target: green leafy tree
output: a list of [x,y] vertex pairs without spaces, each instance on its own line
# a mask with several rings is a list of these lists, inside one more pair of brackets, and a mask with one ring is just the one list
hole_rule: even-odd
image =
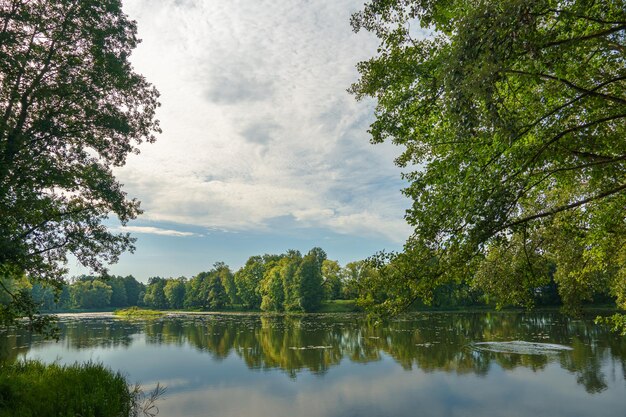
[[186,280],[183,278],[179,278],[177,279],[171,279],[167,280],[163,290],[166,299],[170,308],[179,309],[183,307],[185,298]]
[[280,276],[282,281],[282,285],[284,293],[284,309],[287,311],[302,311],[302,307],[300,303],[300,282],[298,274],[298,269],[302,261],[302,256],[300,252],[295,250],[289,250],[281,260],[279,264],[280,266]]
[[240,303],[237,293],[237,288],[234,279],[234,275],[230,269],[229,266],[222,262],[217,262],[213,265],[213,269],[220,279],[228,297],[227,303],[232,305]]
[[185,296],[183,304],[184,308],[205,308],[206,306],[203,302],[203,282],[205,278],[206,272],[202,272],[192,278],[186,282],[185,287]]
[[281,276],[282,265],[279,263],[269,269],[267,269],[261,284],[261,296],[262,294],[261,310],[266,311],[283,311],[284,307],[284,301],[285,293],[283,287],[283,282]]
[[322,265],[326,257],[326,253],[319,248],[314,248],[304,256],[300,264],[296,275],[299,279],[299,283],[300,305],[305,312],[309,312],[316,311],[320,306],[323,298],[322,277]]
[[56,300],[54,288],[48,287],[50,286],[45,286],[41,283],[35,283],[32,287],[31,292],[31,296],[34,302],[38,304],[42,310],[50,311],[55,309],[57,305]]
[[550,283],[552,273],[550,264],[546,258],[541,252],[538,239],[524,238],[520,235],[515,235],[510,239],[503,239],[492,244],[485,259],[479,266],[475,274],[474,284],[492,296],[498,307],[509,305],[518,305],[526,307],[533,307],[537,296],[537,291]]
[[324,294],[324,298],[330,300],[339,299],[341,296],[342,285],[341,272],[341,267],[337,261],[329,260],[324,260],[322,264],[322,273]]
[[146,305],[144,300],[145,298],[145,290],[142,290],[138,295],[137,307],[138,306],[143,307]]
[[237,293],[244,306],[249,309],[256,309],[260,307],[261,303],[260,285],[265,272],[264,261],[261,256],[251,256],[243,267],[237,271],[234,277],[234,280],[237,287]]
[[210,275],[207,281],[208,289],[208,307],[212,310],[219,310],[224,308],[228,303],[228,296],[222,283],[222,279],[219,273],[214,270]]
[[214,310],[223,308],[229,304],[231,299],[228,294],[227,289],[228,285],[234,285],[234,280],[233,275],[228,266],[221,262],[217,262],[210,271],[199,273],[186,284],[184,304],[185,308],[197,308]]
[[[389,140],[404,148],[396,162],[407,170],[403,177],[411,183],[404,193],[414,201],[405,218],[416,230],[405,246],[405,254],[381,264],[383,269],[394,262],[417,269],[398,279],[403,295],[394,306],[401,306],[417,296],[431,297],[436,286],[474,276],[479,267],[486,273],[500,254],[512,264],[491,274],[479,273],[476,284],[505,301],[525,304],[532,287],[545,282],[545,264],[554,263],[554,278],[564,303],[573,311],[601,288],[615,296],[621,308],[626,306],[626,221],[626,120],[626,4],[621,0],[590,1],[524,0],[481,1],[461,0],[391,0],[370,2],[352,18],[353,29],[373,32],[381,40],[376,57],[357,65],[362,78],[350,88],[357,98],[373,97],[377,100],[376,119],[370,130],[374,144]],[[517,279],[513,293],[503,297],[514,275]],[[507,279],[501,274],[514,273]]]
[[78,280],[70,286],[70,290],[72,305],[77,308],[87,309],[102,308],[110,305],[111,297],[113,291],[109,285],[99,280],[90,278]]
[[342,296],[346,299],[355,299],[360,296],[362,286],[365,285],[366,280],[371,277],[374,273],[372,265],[364,260],[347,263],[343,269],[341,274],[342,282]]
[[158,309],[164,309],[168,308],[168,303],[165,294],[164,290],[166,282],[164,278],[157,277],[153,277],[149,279],[149,280],[143,300],[145,306]]
[[[127,234],[113,234],[101,222],[113,214],[123,224],[140,214],[139,201],[128,199],[111,168],[124,165],[127,154],[138,152],[138,143],[153,141],[160,130],[155,117],[158,93],[142,76],[134,72],[128,56],[138,43],[136,24],[123,13],[121,0],[66,0],[44,1],[11,0],[0,2],[0,275],[21,275],[61,286],[68,254],[72,254],[81,264],[98,272],[103,271],[106,264],[115,262],[123,251],[133,249],[133,239]],[[15,294],[9,293],[13,303],[24,301]],[[37,311],[22,312],[32,318]]]
[[143,292],[145,296],[145,285],[139,282],[131,275],[130,275],[123,278],[125,288],[128,302],[128,305],[134,306],[138,305],[143,300],[143,296],[139,296]]
[[128,305],[128,299],[126,291],[126,287],[124,281],[122,277],[112,277],[107,280],[107,284],[111,287],[112,291],[111,300],[110,305],[114,307],[123,307]]

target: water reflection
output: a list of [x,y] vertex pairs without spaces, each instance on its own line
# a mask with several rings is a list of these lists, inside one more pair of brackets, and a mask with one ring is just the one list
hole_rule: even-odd
[[[60,345],[67,350],[126,348],[138,342],[156,346],[163,345],[190,347],[211,357],[213,361],[221,361],[231,356],[240,358],[251,369],[280,369],[293,378],[303,371],[321,375],[342,362],[367,363],[378,361],[384,356],[390,357],[405,370],[417,369],[427,373],[442,371],[459,375],[470,374],[486,376],[494,366],[507,370],[525,368],[535,372],[543,370],[550,364],[557,364],[572,374],[588,393],[600,393],[608,387],[605,365],[610,362],[613,369],[620,369],[620,380],[626,378],[626,339],[606,332],[588,320],[571,320],[558,314],[477,313],[473,314],[426,314],[404,317],[384,325],[374,325],[358,315],[263,316],[257,315],[191,315],[167,317],[150,321],[128,321],[111,318],[63,318],[60,323],[61,331]],[[573,350],[539,354],[522,354],[484,351],[471,347],[475,342],[512,340],[569,345]],[[24,332],[11,332],[0,339],[0,354],[3,360],[13,360],[28,353],[30,348],[51,344]]]

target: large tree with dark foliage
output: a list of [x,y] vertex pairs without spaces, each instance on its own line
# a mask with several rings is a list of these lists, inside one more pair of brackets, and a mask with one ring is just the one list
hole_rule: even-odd
[[352,18],[353,29],[371,31],[381,38],[377,56],[358,65],[361,77],[351,90],[359,98],[369,96],[377,99],[376,118],[370,129],[374,143],[390,140],[405,149],[396,162],[406,169],[405,178],[411,183],[404,193],[414,201],[406,217],[415,230],[403,254],[377,257],[384,273],[379,276],[399,283],[388,306],[399,309],[417,297],[430,298],[437,284],[478,276],[474,284],[496,294],[508,294],[505,302],[527,304],[529,293],[555,279],[562,301],[573,311],[599,291],[608,291],[626,308],[626,5],[623,0],[513,0],[491,1],[463,0],[372,0]]
[[[1,0],[0,9],[0,282],[25,273],[31,278],[54,284],[60,282],[68,254],[72,254],[82,264],[97,272],[104,272],[106,264],[115,262],[123,251],[133,249],[133,239],[127,234],[114,234],[101,223],[113,214],[124,224],[140,213],[139,202],[128,198],[111,169],[124,165],[127,155],[138,152],[137,146],[144,141],[153,142],[160,129],[155,116],[158,93],[130,64],[129,56],[138,43],[135,23],[124,14],[120,0]],[[3,309],[9,321],[15,315],[33,315],[33,305],[25,302],[20,294],[11,294],[15,302]]]

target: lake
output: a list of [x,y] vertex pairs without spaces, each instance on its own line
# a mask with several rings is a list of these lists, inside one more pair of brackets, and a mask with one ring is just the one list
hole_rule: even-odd
[[362,315],[338,314],[293,316],[229,314],[172,315],[154,320],[127,321],[105,314],[60,316],[61,337],[59,342],[47,341],[24,332],[12,331],[1,336],[0,356],[4,359],[26,358],[65,363],[90,360],[101,362],[149,388],[160,382],[168,387],[164,397],[158,401],[161,417],[294,416],[302,417],[399,416],[568,416],[626,416],[626,338],[611,334],[593,323],[592,319],[574,320],[556,313],[482,313],[422,313],[400,317],[384,325],[371,324]]

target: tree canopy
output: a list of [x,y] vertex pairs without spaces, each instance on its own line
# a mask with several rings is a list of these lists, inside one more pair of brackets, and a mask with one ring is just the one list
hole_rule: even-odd
[[160,129],[154,113],[159,104],[157,90],[133,69],[128,57],[138,43],[136,24],[123,13],[120,0],[8,0],[0,3],[0,277],[7,278],[25,273],[31,278],[59,284],[68,254],[72,254],[81,264],[102,273],[106,264],[115,262],[123,251],[133,249],[133,240],[128,234],[111,232],[101,222],[113,214],[123,224],[140,214],[139,201],[127,197],[111,168],[124,165],[127,155],[138,152],[137,144],[154,141]]
[[[573,310],[600,290],[610,291],[621,307],[626,307],[626,100],[626,6],[623,0],[505,0],[496,2],[467,0],[383,0],[370,2],[352,18],[353,29],[373,32],[381,40],[376,56],[357,65],[361,77],[350,89],[358,99],[371,96],[377,100],[376,118],[370,130],[374,144],[388,140],[404,148],[397,160],[410,184],[403,192],[414,201],[405,218],[415,229],[401,257],[379,258],[379,265],[399,264],[384,273],[400,275],[396,307],[415,297],[429,298],[441,283],[470,278],[473,284],[516,304],[526,304],[528,293],[554,279],[564,304]],[[516,293],[507,292],[514,280]]]

